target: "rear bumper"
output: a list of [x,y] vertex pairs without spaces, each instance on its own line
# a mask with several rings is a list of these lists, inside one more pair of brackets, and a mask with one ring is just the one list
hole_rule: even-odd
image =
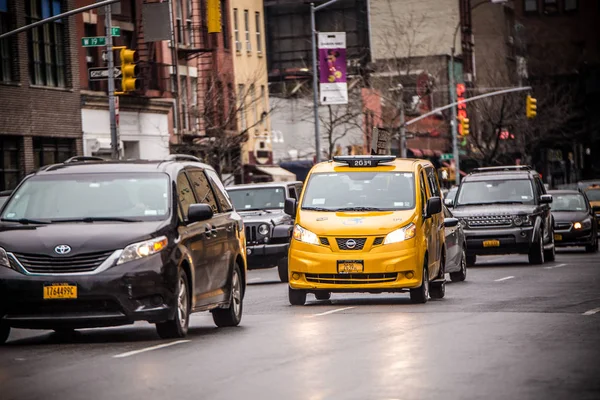
[[[67,274],[47,276],[29,276],[7,268],[0,268],[0,322],[12,327],[39,329],[104,327],[130,324],[136,321],[160,322],[173,318],[176,309],[175,302],[176,274],[170,273],[177,270],[164,265],[161,254],[110,268],[96,275],[76,276]],[[43,295],[44,285],[66,283],[77,286],[77,299],[44,300]]]
[[[534,230],[531,225],[526,227],[515,227],[499,229],[465,229],[464,232],[467,244],[467,255],[490,255],[513,254],[524,254],[528,253],[530,247],[533,239],[533,234]],[[488,247],[483,243],[489,241],[499,241],[499,246]]]
[[275,266],[279,260],[287,257],[289,246],[288,242],[281,244],[270,244],[247,246],[247,255],[248,269],[252,269],[269,268]]

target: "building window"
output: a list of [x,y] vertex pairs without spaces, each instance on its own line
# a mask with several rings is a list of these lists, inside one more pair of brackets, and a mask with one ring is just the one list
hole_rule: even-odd
[[558,12],[558,1],[556,0],[543,0],[543,5],[544,9],[543,10],[545,14],[554,14]]
[[182,44],[184,43],[183,24],[183,1],[181,0],[177,0],[176,5],[176,28],[175,26],[177,37],[177,42],[178,44]]
[[[31,84],[37,85],[55,87],[66,87],[65,56],[65,31],[64,20],[60,19],[29,31],[28,36],[29,41],[28,45],[29,51],[30,73]],[[28,0],[26,9],[27,17],[27,23],[30,24],[61,13],[61,0]]]
[[223,49],[230,49],[230,40],[228,26],[229,26],[228,21],[227,9],[226,4],[226,0],[221,0],[220,6],[221,12],[221,27],[223,43]]
[[254,117],[254,121],[253,122],[255,126],[259,121],[258,116],[258,111],[256,95],[255,85],[251,83],[249,90],[250,99],[252,108],[252,112]]
[[186,15],[186,36],[187,44],[191,46],[193,45],[193,37],[192,16],[192,11],[193,9],[192,0],[188,0],[187,2],[187,6],[185,11]]
[[199,128],[198,109],[198,78],[194,77],[190,78],[191,84],[191,104],[190,123],[191,129],[196,132]]
[[249,29],[249,12],[248,10],[244,10],[244,22],[245,34],[246,48],[247,52],[251,52],[250,32]]
[[564,10],[565,12],[569,12],[576,11],[578,8],[578,0],[564,0]]
[[[9,82],[14,80],[12,64],[11,48],[12,40],[11,38],[0,40],[0,82]],[[8,9],[8,0],[0,0],[0,33],[4,33],[10,31],[9,24],[10,19]]]
[[69,158],[75,156],[74,147],[74,139],[43,138],[38,137],[33,139],[34,153],[34,165],[36,169],[46,165],[64,162]]
[[245,94],[245,88],[244,84],[239,84],[238,87],[238,93],[239,101],[238,99],[239,106],[238,104],[238,109],[240,116],[240,127],[242,132],[246,131],[247,127],[246,115],[245,100],[246,95]]
[[241,44],[239,35],[238,14],[238,10],[239,9],[235,8],[233,10],[234,36],[236,48],[236,51],[241,51]]
[[0,136],[0,159],[2,160],[0,163],[0,190],[11,190],[15,188],[19,182],[22,175],[20,157],[22,139],[20,137],[8,136]]
[[180,97],[182,112],[182,120],[183,124],[182,129],[187,131],[189,128],[189,108],[188,93],[187,76],[180,76],[179,88],[180,92]]
[[538,0],[525,0],[524,3],[524,8],[525,12],[537,12],[538,10]]
[[262,46],[261,27],[261,23],[260,12],[256,12],[255,15],[256,33],[257,51],[258,53],[262,53]]
[[[261,120],[264,123],[266,115],[268,114],[268,107],[266,95],[266,90],[264,85],[261,85],[260,90],[260,99],[262,107]],[[262,127],[266,128],[266,125]]]

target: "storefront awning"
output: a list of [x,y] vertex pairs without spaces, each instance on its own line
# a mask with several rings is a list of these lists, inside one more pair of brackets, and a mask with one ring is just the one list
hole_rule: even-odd
[[272,176],[274,182],[288,182],[296,180],[296,175],[282,168],[275,166],[254,166],[257,170]]
[[421,157],[423,156],[423,152],[421,150],[413,148],[409,148],[408,150],[412,152],[415,158],[416,157]]
[[435,156],[440,157],[442,156],[443,152],[439,150],[433,150],[435,155]]
[[428,149],[422,149],[422,152],[424,156],[428,157],[432,157],[434,156],[434,152],[432,150]]

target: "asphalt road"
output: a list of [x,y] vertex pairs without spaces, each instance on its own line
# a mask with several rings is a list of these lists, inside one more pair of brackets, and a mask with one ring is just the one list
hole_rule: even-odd
[[193,316],[189,335],[185,341],[160,341],[152,325],[142,324],[117,328],[79,331],[75,337],[66,337],[47,331],[14,330],[6,346],[0,347],[0,399],[261,399],[319,400],[324,399],[478,399],[600,399],[600,254],[590,255],[576,251],[559,252],[556,262],[531,267],[522,256],[482,258],[480,263],[469,270],[466,282],[448,284],[445,299],[412,306],[407,294],[364,295],[356,294],[333,295],[332,301],[318,302],[311,296],[305,307],[289,307],[286,284],[278,283],[276,270],[251,271],[242,324],[238,328],[216,329],[207,313]]

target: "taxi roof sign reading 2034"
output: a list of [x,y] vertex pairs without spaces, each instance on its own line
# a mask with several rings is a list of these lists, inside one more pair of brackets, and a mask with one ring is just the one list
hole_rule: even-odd
[[392,156],[380,155],[381,156],[374,155],[369,156],[336,156],[332,158],[334,162],[347,164],[350,167],[356,167],[360,168],[365,167],[376,167],[382,163],[388,163],[394,161],[396,157]]

